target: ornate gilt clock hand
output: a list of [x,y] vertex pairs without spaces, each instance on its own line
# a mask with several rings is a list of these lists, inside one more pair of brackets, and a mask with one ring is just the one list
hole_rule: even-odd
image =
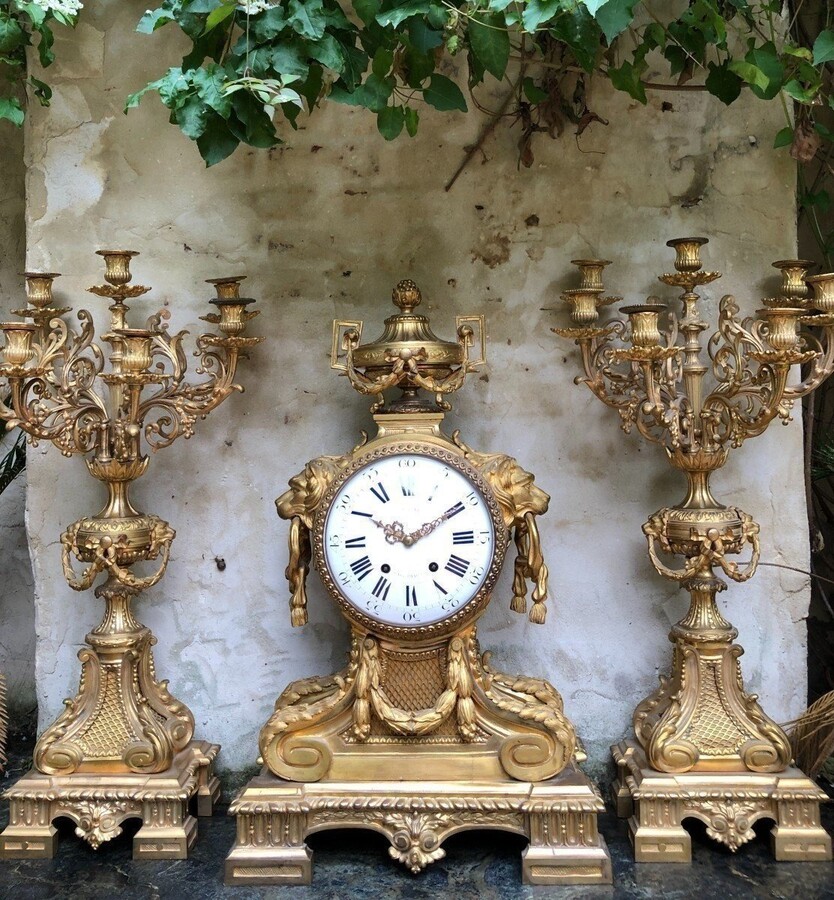
[[444,513],[443,515],[428,523],[423,524],[420,528],[415,531],[410,533],[404,537],[403,542],[406,546],[410,546],[417,542],[421,538],[426,536],[434,531],[438,526],[451,517],[448,513]]
[[407,536],[404,531],[402,524],[398,522],[394,522],[390,524],[386,524],[377,519],[372,519],[373,524],[384,530],[386,542],[393,544],[399,542],[406,543]]

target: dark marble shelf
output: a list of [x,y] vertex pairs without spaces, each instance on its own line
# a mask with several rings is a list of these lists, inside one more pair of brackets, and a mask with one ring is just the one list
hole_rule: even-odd
[[[234,824],[222,806],[213,818],[199,820],[199,838],[188,861],[132,861],[131,837],[139,823],[126,822],[124,835],[96,850],[73,836],[71,822],[59,821],[62,837],[55,860],[27,861],[0,861],[0,899],[7,900],[46,900],[50,898],[91,898],[204,900],[285,897],[289,900],[388,900],[451,897],[455,900],[513,900],[517,898],[646,898],[720,900],[746,898],[834,898],[834,863],[777,863],[771,858],[765,826],[758,838],[734,854],[707,838],[701,827],[693,831],[693,862],[689,864],[634,864],[624,823],[609,812],[599,820],[613,859],[614,887],[532,887],[520,885],[522,838],[491,832],[462,834],[444,843],[447,857],[432,865],[420,876],[413,876],[387,856],[387,841],[371,832],[332,832],[312,837],[309,842],[314,851],[313,887],[224,887],[222,865],[234,839]],[[2,785],[7,787],[23,773],[29,763],[16,756]],[[834,833],[834,809],[826,807],[822,824]],[[0,803],[0,828],[8,822],[8,804]]]

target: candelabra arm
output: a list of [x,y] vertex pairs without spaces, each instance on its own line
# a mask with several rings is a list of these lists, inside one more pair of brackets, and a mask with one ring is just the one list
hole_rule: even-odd
[[784,400],[791,402],[800,399],[816,390],[834,371],[834,321],[823,326],[823,340],[806,331],[801,332],[806,347],[818,350],[819,355],[814,359],[806,376],[798,383],[788,385],[784,392]]
[[210,376],[204,381],[194,384],[185,382],[181,351],[177,342],[184,332],[170,339],[164,351],[168,358],[177,360],[173,373],[165,378],[161,389],[136,406],[137,422],[144,423],[146,418],[153,416],[154,420],[144,425],[146,439],[153,451],[168,446],[181,436],[187,439],[193,435],[197,420],[205,418],[233,392],[243,392],[243,387],[233,381],[242,350],[260,342],[261,338],[236,336],[223,337],[207,334],[198,336],[195,354],[201,359],[196,373]]

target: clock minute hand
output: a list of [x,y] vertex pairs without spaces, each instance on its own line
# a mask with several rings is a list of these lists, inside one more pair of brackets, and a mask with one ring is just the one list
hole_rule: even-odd
[[448,513],[444,514],[428,523],[423,524],[419,529],[406,535],[403,541],[407,546],[412,545],[422,538],[433,532],[438,526],[451,517]]

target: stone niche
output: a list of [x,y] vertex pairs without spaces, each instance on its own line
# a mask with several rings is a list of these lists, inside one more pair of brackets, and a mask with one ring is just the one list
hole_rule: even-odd
[[[448,422],[474,447],[514,454],[553,498],[541,525],[552,590],[547,624],[541,628],[510,612],[509,566],[479,632],[502,669],[546,677],[557,686],[597,768],[604,764],[610,744],[630,731],[630,713],[671,662],[667,632],[686,607],[686,597],[653,573],[640,527],[651,511],[681,498],[684,487],[656,449],[619,432],[617,416],[571,382],[578,370],[574,348],[549,332],[564,317],[558,291],[572,284],[571,258],[599,255],[612,259],[607,287],[635,302],[665,290],[654,277],[671,266],[670,236],[710,235],[704,262],[726,275],[705,290],[704,311],[714,319],[719,296],[731,291],[748,313],[776,288],[772,260],[795,255],[793,166],[786,153],[770,150],[782,110],[750,98],[727,109],[706,94],[653,95],[645,108],[595,83],[591,106],[611,124],[536,142],[534,166],[518,168],[518,129],[499,124],[449,193],[443,187],[485,123],[477,113],[459,117],[425,109],[419,137],[384,143],[370,113],[328,105],[272,152],[243,148],[209,171],[152,95],[126,117],[123,98],[157,76],[182,50],[175,30],[142,37],[133,32],[144,6],[108,0],[86,7],[78,31],[62,43],[49,75],[55,94],[51,109],[31,108],[26,125],[27,268],[62,271],[56,296],[105,320],[105,304],[83,291],[102,277],[97,247],[139,249],[134,278],[156,289],[134,305],[134,323],[165,304],[173,327],[199,333],[211,290],[202,279],[246,272],[246,293],[257,298],[262,313],[251,329],[267,338],[239,372],[247,392],[220,407],[195,438],[159,454],[133,494],[139,507],[168,519],[178,531],[167,576],[137,602],[137,615],[158,634],[157,670],[196,714],[197,736],[223,744],[219,767],[236,771],[255,762],[258,730],[288,680],[340,669],[347,649],[347,628],[312,576],[309,625],[291,630],[285,579],[286,529],[272,501],[311,456],[348,450],[371,423],[366,402],[328,368],[332,318],[364,318],[372,335],[380,331],[394,283],[407,276],[419,282],[436,332],[451,336],[456,312],[487,314],[490,365],[456,396]],[[30,463],[28,527],[36,584],[38,696],[41,728],[54,718],[78,684],[77,650],[100,613],[92,593],[72,593],[61,576],[59,534],[68,523],[96,509],[103,497],[79,459],[65,460],[50,446]],[[731,587],[719,601],[741,633],[747,684],[779,722],[796,715],[805,705],[805,623],[809,594],[805,576],[766,566],[751,584]],[[762,524],[763,560],[807,566],[800,422],[751,441],[714,480],[716,495],[753,513]]]

